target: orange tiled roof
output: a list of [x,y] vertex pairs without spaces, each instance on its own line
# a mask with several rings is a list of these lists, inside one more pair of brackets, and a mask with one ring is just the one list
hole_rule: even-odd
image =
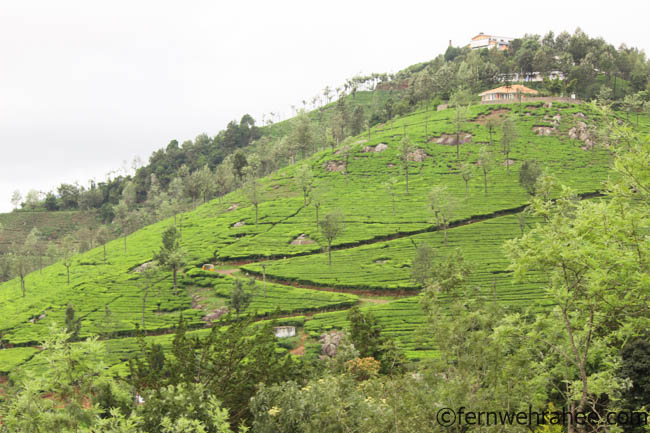
[[515,84],[517,85],[503,86],[483,92],[478,95],[482,96],[490,94],[504,94],[517,93],[534,94],[538,94],[538,91],[525,87],[526,86]]

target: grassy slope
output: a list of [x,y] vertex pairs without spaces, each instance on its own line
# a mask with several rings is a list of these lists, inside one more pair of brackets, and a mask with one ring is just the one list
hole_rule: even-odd
[[[150,292],[145,309],[145,328],[150,331],[172,329],[181,312],[192,326],[201,326],[204,310],[192,307],[191,291],[208,288],[208,305],[220,306],[231,290],[230,277],[218,277],[196,270],[202,263],[268,257],[280,260],[266,262],[269,273],[278,278],[331,286],[394,289],[410,287],[408,267],[413,252],[410,237],[381,243],[372,239],[433,228],[425,197],[433,184],[445,184],[459,203],[453,218],[459,220],[525,205],[527,197],[517,181],[517,172],[523,159],[537,159],[563,182],[582,192],[596,191],[608,174],[609,155],[603,151],[583,151],[578,141],[562,141],[553,136],[535,136],[532,125],[550,125],[548,118],[559,112],[567,117],[587,109],[582,106],[531,107],[518,121],[519,139],[510,157],[515,161],[508,174],[501,163],[489,174],[489,195],[482,193],[482,180],[477,172],[470,183],[470,199],[465,199],[464,184],[457,172],[456,147],[426,142],[424,121],[428,117],[428,136],[453,132],[452,110],[415,114],[372,129],[370,141],[365,134],[353,140],[348,176],[323,169],[328,161],[342,158],[323,150],[308,160],[316,174],[315,186],[325,197],[320,215],[337,207],[345,213],[346,229],[334,244],[347,249],[335,252],[332,270],[325,264],[324,243],[316,228],[314,206],[305,206],[292,178],[296,167],[287,167],[261,181],[265,201],[260,206],[260,224],[254,225],[254,210],[238,190],[228,195],[222,202],[212,201],[183,216],[183,246],[188,251],[188,263],[178,296],[173,295],[169,274],[160,270],[160,280]],[[83,318],[82,336],[107,332],[105,308],[110,308],[111,331],[128,335],[142,319],[142,295],[145,285],[140,275],[129,270],[152,259],[168,219],[129,235],[125,254],[121,238],[107,244],[108,260],[104,265],[102,247],[78,256],[72,268],[71,285],[66,284],[65,268],[59,263],[27,276],[27,298],[21,299],[18,280],[0,284],[1,339],[13,345],[31,345],[46,335],[52,322],[63,323],[65,306],[70,302]],[[520,233],[515,217],[505,217],[449,230],[449,246],[440,247],[440,232],[412,236],[415,241],[429,240],[442,249],[459,246],[475,264],[475,284],[494,286],[499,300],[520,305],[538,297],[538,285],[513,286],[504,272],[506,264],[499,247],[501,241]],[[347,308],[357,300],[351,295],[270,284],[265,299],[258,288],[249,313],[263,316],[278,308],[285,314],[336,308]],[[428,355],[431,345],[418,342],[414,330],[424,319],[415,297],[370,307],[413,358]],[[429,156],[422,162],[410,163],[409,195],[403,194],[404,180],[397,158],[397,147],[405,126],[410,139]],[[478,123],[469,121],[463,129],[473,134],[473,143],[461,145],[461,159],[475,162],[480,146],[489,140],[486,128]],[[345,313],[335,312],[318,314],[305,323],[309,332],[345,324]],[[392,176],[399,179],[395,214],[389,194],[381,185]],[[22,351],[13,358],[5,351],[0,360],[11,359],[1,371],[7,371],[32,355]],[[129,356],[131,344],[124,338],[110,341],[113,351]],[[309,245],[292,245],[290,241],[303,232],[317,242]],[[363,152],[364,146],[387,143],[388,149],[380,153]],[[474,106],[471,110],[472,119],[499,107]],[[47,317],[33,324],[29,320],[45,312]],[[244,267],[259,273],[260,264],[250,264]],[[642,128],[648,130],[648,118],[642,118]],[[244,222],[243,227],[233,228],[236,222]],[[281,259],[299,254],[305,257]]]

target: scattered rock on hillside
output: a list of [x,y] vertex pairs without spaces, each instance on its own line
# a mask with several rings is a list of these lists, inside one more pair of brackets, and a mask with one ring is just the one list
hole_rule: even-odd
[[331,172],[340,172],[345,170],[345,164],[341,161],[330,160],[323,163],[322,167]]
[[424,150],[420,149],[418,149],[408,154],[408,159],[409,161],[420,162],[424,161],[428,156]]
[[579,118],[585,119],[587,117],[581,112],[579,112],[574,114],[574,117]]
[[363,148],[362,152],[366,153],[370,152],[374,152],[378,153],[383,151],[387,149],[389,147],[384,143],[380,143],[375,146],[367,146]]
[[236,228],[244,226],[246,224],[242,221],[239,221],[235,223],[231,226],[234,228]]
[[332,331],[325,333],[320,336],[319,341],[321,344],[321,349],[324,355],[321,355],[321,358],[332,358],[336,356],[337,350],[340,343],[344,335],[342,331],[332,330]]
[[236,204],[231,204],[227,209],[227,211],[231,211],[237,209],[238,207],[238,205]]
[[472,121],[473,123],[484,124],[490,119],[499,119],[511,110],[503,108],[501,109],[493,110],[491,111],[487,114],[483,114],[479,115],[476,119]]
[[[430,141],[434,142],[438,144],[449,145],[456,145],[456,134],[443,134],[439,137],[433,137]],[[459,143],[461,144],[471,143],[473,137],[471,133],[463,133],[459,134]]]
[[392,168],[396,167],[396,164],[390,163],[388,163],[387,166],[388,168]]
[[203,321],[211,323],[212,322],[219,319],[220,317],[228,312],[228,308],[226,307],[221,307],[221,308],[214,310],[211,312],[205,315],[202,319]]
[[308,238],[305,234],[301,234],[293,240],[290,244],[293,245],[307,245],[315,243],[312,239]]
[[131,271],[134,273],[140,273],[153,266],[155,266],[156,261],[149,261],[138,266]]
[[556,127],[542,126],[537,125],[532,127],[533,132],[534,132],[538,135],[547,136],[551,135],[556,132]]
[[511,159],[507,159],[506,161],[505,159],[503,165],[506,166],[510,166],[514,164],[515,162],[515,161]]

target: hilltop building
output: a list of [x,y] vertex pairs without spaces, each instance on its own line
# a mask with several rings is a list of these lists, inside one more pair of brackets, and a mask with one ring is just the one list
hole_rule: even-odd
[[481,32],[477,35],[471,39],[471,41],[469,45],[471,49],[495,48],[499,50],[508,50],[511,42],[515,39],[511,37],[488,35]]
[[514,100],[520,95],[537,95],[538,91],[529,88],[522,85],[506,85],[480,93],[481,99],[482,102]]

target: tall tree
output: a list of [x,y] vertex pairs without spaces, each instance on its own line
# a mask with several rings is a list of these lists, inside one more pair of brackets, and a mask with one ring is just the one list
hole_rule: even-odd
[[542,168],[540,164],[536,161],[525,161],[522,165],[519,174],[519,184],[527,191],[529,195],[535,197],[537,190],[537,183],[539,178],[542,174]]
[[251,293],[245,289],[243,284],[240,279],[235,279],[233,283],[233,288],[230,297],[227,302],[228,306],[234,310],[237,318],[239,318],[240,313],[244,311],[250,304],[252,297]]
[[103,257],[104,265],[106,262],[106,245],[110,239],[110,232],[107,227],[108,226],[102,225],[98,228],[97,235],[96,234],[97,241],[99,244],[103,246]]
[[313,173],[310,167],[306,164],[301,164],[296,170],[295,181],[298,187],[302,190],[303,196],[303,200],[304,206],[307,206],[307,199],[311,191],[313,183]]
[[484,180],[484,190],[486,196],[488,192],[487,181],[487,176],[489,172],[493,168],[494,160],[493,155],[487,147],[484,146],[480,148],[479,154],[478,163],[483,174]]
[[465,184],[466,198],[467,199],[469,198],[468,185],[469,182],[473,174],[473,167],[470,163],[466,162],[463,162],[459,168],[459,172]]
[[175,226],[171,225],[163,232],[162,239],[162,244],[159,251],[155,256],[155,259],[163,266],[172,271],[174,295],[177,295],[177,272],[186,264],[186,253],[180,244],[180,235]]
[[255,224],[258,225],[258,213],[259,205],[262,200],[259,182],[256,177],[251,174],[246,174],[246,180],[243,186],[244,193],[248,199],[254,207],[255,211]]
[[517,139],[518,135],[515,122],[512,118],[508,117],[502,122],[501,129],[502,134],[501,137],[501,141],[503,148],[503,152],[505,159],[505,164],[507,169],[507,173],[509,173],[509,169],[510,163],[509,156],[512,150],[512,146]]
[[62,263],[66,268],[67,280],[67,284],[70,285],[70,268],[72,267],[74,255],[76,254],[78,249],[76,245],[76,241],[73,236],[68,235],[63,238],[60,246],[62,258]]
[[28,208],[32,211],[32,223],[35,224],[35,209],[39,206],[40,200],[40,194],[38,191],[31,189],[27,194],[25,198],[25,203]]
[[450,195],[445,186],[435,185],[430,191],[428,196],[430,209],[432,212],[436,221],[438,228],[442,228],[444,232],[444,243],[447,244],[447,230],[456,207],[456,202],[453,196]]
[[11,203],[14,207],[14,209],[17,209],[20,204],[22,200],[22,195],[19,190],[15,190],[12,194],[11,199]]
[[344,228],[343,215],[338,209],[334,211],[326,214],[320,222],[320,229],[328,244],[328,262],[331,267],[331,247],[333,240],[337,238],[342,232]]
[[625,126],[621,126],[606,113],[604,120],[620,144],[613,167],[617,174],[606,184],[605,199],[597,201],[579,200],[569,188],[563,188],[558,199],[552,200],[542,193],[533,199],[532,213],[546,221],[520,238],[506,242],[505,250],[512,262],[511,268],[518,280],[528,278],[529,272],[545,276],[545,293],[555,306],[528,326],[515,325],[536,347],[535,352],[545,347],[549,354],[533,366],[560,374],[562,386],[557,388],[565,400],[565,409],[571,416],[566,418],[568,432],[585,431],[585,426],[577,421],[576,414],[590,411],[601,417],[613,402],[603,405],[601,396],[618,394],[624,385],[616,379],[617,364],[601,361],[615,357],[632,336],[640,335],[650,327],[650,302],[647,295],[648,256],[649,246],[642,235],[650,226],[650,216],[647,211],[650,195],[648,167],[650,163],[650,143],[647,138],[636,135]]

